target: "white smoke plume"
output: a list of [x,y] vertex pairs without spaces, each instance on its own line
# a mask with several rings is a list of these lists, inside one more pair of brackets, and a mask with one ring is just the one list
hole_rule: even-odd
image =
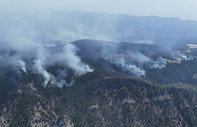
[[115,43],[114,45],[116,45],[113,47],[105,46],[104,45],[102,50],[101,57],[105,60],[110,62],[110,63],[122,68],[124,71],[128,72],[133,75],[139,77],[145,76],[146,74],[146,70],[145,72],[144,66],[146,66],[151,69],[155,68],[156,69],[160,69],[165,68],[165,67],[167,63],[162,57],[158,57],[156,60],[150,59],[152,58],[145,55],[136,49],[134,49],[138,51],[132,51],[132,49],[128,51],[125,51],[125,53],[121,53],[118,51],[120,47],[118,46],[120,45]]
[[167,63],[162,57],[160,57],[155,61],[153,61],[153,63],[151,67],[151,68],[155,68],[158,69],[156,68],[160,69],[165,68],[165,67]]
[[43,68],[43,64],[41,60],[39,59],[38,59],[34,61],[34,67],[32,67],[36,70],[34,71],[40,74],[44,77],[45,81],[44,84],[47,85],[51,78],[50,79],[50,74]]
[[130,73],[135,75],[136,76],[140,77],[141,76],[145,76],[145,71],[139,68],[135,65],[130,64],[126,63],[125,59],[121,57],[119,59],[115,59],[115,61],[113,61],[116,65],[120,65],[125,71],[129,71]]
[[37,51],[37,58],[38,59],[34,60],[33,68],[35,72],[43,76],[45,80],[45,83],[43,84],[47,85],[49,82],[49,80],[51,84],[54,84],[60,87],[63,87],[63,83],[65,85],[70,85],[63,79],[65,79],[67,75],[65,74],[66,72],[66,70],[58,72],[59,73],[57,79],[56,78],[54,75],[47,72],[47,66],[50,66],[60,64],[67,68],[68,68],[74,71],[76,76],[79,76],[85,74],[89,72],[93,72],[93,71],[89,66],[85,64],[81,61],[80,57],[77,56],[77,49],[73,44],[69,43],[67,43],[63,48],[63,50],[61,51],[56,52],[58,53],[53,52],[50,55],[50,51],[43,47],[37,49],[40,51]]
[[128,72],[133,75],[138,77],[145,76],[145,71],[142,69],[141,69],[135,65],[130,63],[126,63],[126,62],[125,58],[121,57],[114,57],[110,56],[112,57],[105,57],[103,58],[111,63],[116,65],[120,67],[125,71]]
[[70,44],[67,44],[65,45],[63,54],[65,55],[65,59],[68,67],[74,70],[76,74],[80,76],[81,75],[89,72],[93,72],[93,70],[87,65],[81,62],[80,56],[79,58],[76,54],[77,48],[73,45],[69,43]]
[[[115,15],[101,14],[78,12],[63,12],[46,12],[10,13],[6,14],[0,13],[0,65],[9,66],[27,73],[33,69],[34,72],[42,75],[45,81],[44,84],[46,85],[50,83],[62,87],[65,85],[69,86],[74,83],[74,78],[70,83],[66,82],[67,72],[71,70],[74,72],[74,76],[79,76],[93,71],[94,69],[79,57],[78,48],[69,42],[82,39],[108,40],[119,42],[127,42],[131,43],[138,42],[149,43],[150,41],[155,43],[154,38],[158,39],[161,35],[165,39],[169,36],[169,32],[164,32],[160,33],[157,31],[162,31],[163,27],[153,26],[150,27],[150,24],[146,24],[146,21],[153,21],[157,22],[157,18],[143,18],[131,17],[123,15]],[[132,74],[139,77],[146,74],[144,67],[146,64],[151,68],[157,68],[161,69],[165,67],[166,62],[162,57],[154,58],[154,59],[139,50],[131,50],[122,55],[118,50],[118,42],[116,46],[104,46],[100,54],[103,59],[110,63],[115,65]],[[187,56],[179,53],[176,54],[172,49],[174,42],[167,42],[161,46],[166,54],[172,53],[171,57],[180,57],[183,59],[188,59]],[[64,69],[59,69],[56,75],[49,71],[50,66],[56,66],[61,67]],[[88,51],[92,48],[87,45]],[[169,31],[172,31],[170,27],[166,27],[164,28],[169,28]],[[143,26],[143,28],[139,27],[136,26]],[[164,27],[166,24],[162,23]],[[160,20],[158,20],[160,25]]]
[[[7,14],[11,16],[0,15],[1,18],[0,23],[1,30],[0,31],[0,45],[1,43],[0,52],[0,66],[10,66],[18,70],[22,70],[24,73],[28,73],[28,71],[33,71],[43,76],[45,86],[49,83],[62,87],[65,85],[69,85],[73,83],[67,83],[65,79],[67,75],[62,72],[57,77],[47,70],[50,66],[59,65],[59,64],[65,68],[71,69],[75,74],[75,76],[79,76],[93,71],[87,64],[83,63],[81,59],[77,55],[77,48],[72,44],[67,42],[79,39],[87,38],[82,30],[82,26],[76,24],[71,27],[73,28],[68,28],[72,22],[66,17],[61,21],[50,15],[50,13],[43,13],[39,15],[35,15],[38,13],[30,13],[31,15],[27,13],[13,15],[15,14]],[[59,49],[55,49],[60,45]],[[65,71],[66,69],[62,70]],[[12,17],[12,19],[9,18]]]
[[27,73],[26,67],[26,63],[24,61],[20,60],[16,60],[16,66],[20,66],[18,67],[21,68],[24,73]]
[[130,65],[122,66],[138,77],[145,76],[145,72],[146,73],[143,69],[138,68],[136,65],[128,64]]

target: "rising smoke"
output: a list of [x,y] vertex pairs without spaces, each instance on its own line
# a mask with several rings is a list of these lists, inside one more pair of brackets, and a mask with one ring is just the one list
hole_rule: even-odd
[[[71,42],[76,40],[85,39],[104,40],[114,42],[119,42],[123,41],[128,43],[141,42],[149,44],[149,41],[155,43],[154,39],[158,37],[151,32],[155,29],[158,30],[157,26],[149,29],[149,24],[145,24],[145,21],[142,22],[145,28],[136,28],[136,23],[132,21],[137,21],[137,17],[130,17],[122,15],[114,15],[77,12],[41,12],[37,13],[30,12],[26,13],[18,13],[0,14],[0,54],[0,66],[8,66],[18,71],[21,70],[25,73],[32,71],[43,76],[45,86],[50,83],[62,87],[65,85],[70,86],[74,81],[68,82],[64,79],[68,76],[68,70],[72,70],[75,78],[94,70],[78,56],[79,49],[74,45]],[[133,75],[140,77],[145,76],[146,72],[143,66],[147,65],[151,68],[156,68],[160,69],[165,68],[166,62],[161,56],[154,59],[137,49],[126,50],[122,54],[119,50],[119,45],[122,43],[113,43],[111,47],[105,44],[101,46],[101,50],[99,53],[99,57],[119,67]],[[170,45],[165,48],[164,52],[167,53],[169,48],[173,58],[178,56],[187,60],[187,56],[182,54],[179,52],[174,52]],[[58,69],[56,76],[47,69],[56,65],[63,67],[63,69]],[[161,33],[161,37],[169,35],[167,34]],[[88,44],[86,49],[91,50],[91,48]],[[146,41],[136,41],[141,39]],[[88,56],[95,54],[95,50],[93,53]]]
[[[70,43],[71,39],[80,39],[81,34],[79,36],[72,32],[72,36],[68,29],[68,28],[63,27],[64,23],[60,23],[68,20],[60,21],[56,22],[56,21],[53,22],[50,16],[44,15],[46,17],[36,16],[38,17],[33,16],[29,16],[26,14],[15,16],[11,14],[8,16],[1,16],[1,21],[0,25],[2,26],[0,32],[0,44],[2,45],[0,48],[0,60],[1,66],[6,66],[11,67],[17,71],[22,70],[25,74],[29,71],[33,71],[35,73],[42,75],[44,79],[44,85],[46,86],[49,82],[60,87],[64,85],[70,85],[65,80],[66,74],[66,70],[59,73],[57,77],[47,71],[47,67],[59,64],[74,71],[74,76],[79,76],[93,71],[89,66],[81,61],[80,57],[77,56],[77,47]],[[55,50],[49,49],[55,47],[61,43],[61,47]],[[8,17],[13,16],[13,18]]]

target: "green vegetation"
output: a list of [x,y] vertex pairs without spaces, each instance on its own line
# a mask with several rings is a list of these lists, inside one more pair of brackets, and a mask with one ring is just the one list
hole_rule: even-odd
[[160,70],[161,69],[154,69],[148,70],[146,75],[148,79],[149,79],[157,84],[170,84],[174,83],[181,84],[179,83],[186,84],[191,84],[189,85],[197,86],[197,69],[196,67],[197,63],[197,59],[193,59],[195,60],[190,60],[182,61],[182,63],[181,64],[173,63],[168,63],[165,68]]
[[[76,127],[90,127],[94,126],[97,127],[110,126],[114,127],[137,126],[144,126],[148,127],[157,126],[163,127],[170,126],[189,126],[194,127],[197,123],[197,92],[194,87],[186,85],[165,85],[167,86],[153,85],[152,83],[138,79],[130,78],[114,73],[102,71],[95,71],[95,72],[84,75],[77,79],[74,86],[70,87],[65,87],[61,89],[54,86],[49,86],[45,88],[40,84],[42,81],[39,76],[32,74],[24,76],[23,84],[13,87],[8,84],[1,82],[1,117],[6,119],[4,122],[0,121],[0,125],[5,125],[5,123],[12,127],[20,126],[21,127],[25,127],[34,125],[47,126],[45,125],[54,126],[58,125],[61,126],[69,125]],[[33,85],[34,89],[27,83],[28,79]],[[3,98],[3,94],[8,95],[10,95]],[[7,80],[1,78],[3,82]]]

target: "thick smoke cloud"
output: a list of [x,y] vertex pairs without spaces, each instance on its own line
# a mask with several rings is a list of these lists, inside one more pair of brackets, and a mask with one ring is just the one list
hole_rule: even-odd
[[149,57],[144,54],[142,54],[137,48],[137,51],[132,51],[132,49],[127,50],[129,51],[123,49],[123,51],[119,51],[120,48],[119,43],[114,43],[113,46],[105,45],[102,46],[102,50],[101,57],[102,58],[110,63],[122,68],[125,72],[129,72],[129,73],[138,77],[144,76],[146,75],[146,71],[142,68],[146,65],[148,65],[148,68],[152,68],[159,69],[165,68],[165,65],[168,63],[161,57],[159,57],[155,60]]
[[127,64],[124,58],[120,58],[118,59],[114,60],[116,61],[111,60],[113,61],[109,61],[119,66],[125,71],[130,71],[128,72],[139,77],[141,76],[145,76],[145,71],[142,69],[141,69],[135,65],[131,64],[127,63],[129,64]]
[[69,43],[65,44],[62,50],[63,51],[54,51],[52,52],[44,46],[40,44],[38,47],[32,47],[28,50],[24,49],[24,50],[16,48],[5,49],[5,53],[1,53],[0,58],[1,66],[7,66],[11,67],[17,71],[18,71],[22,70],[25,74],[28,71],[32,71],[39,74],[43,76],[44,80],[45,80],[44,85],[47,85],[49,81],[53,84],[58,85],[60,88],[64,85],[70,85],[64,80],[66,76],[67,75],[62,73],[66,73],[66,71],[62,72],[59,73],[59,77],[58,75],[57,78],[52,74],[50,74],[47,70],[48,67],[53,65],[62,64],[64,67],[69,68],[75,72],[75,76],[79,76],[93,71],[89,66],[82,62],[80,58],[77,56],[76,52],[77,48],[73,45]]
[[[70,69],[74,72],[74,76],[79,76],[93,71],[89,66],[81,61],[80,57],[77,56],[77,47],[70,43],[69,42],[76,39],[80,39],[81,34],[79,36],[72,31],[72,33],[66,28],[63,27],[64,23],[60,23],[68,21],[66,20],[60,21],[56,22],[56,21],[53,22],[51,17],[44,13],[42,16],[29,16],[26,14],[20,14],[16,16],[11,14],[7,15],[1,16],[0,24],[2,29],[0,31],[0,45],[1,43],[0,52],[0,59],[1,67],[11,67],[17,71],[21,70],[25,73],[32,71],[39,74],[43,76],[44,80],[44,85],[46,85],[50,82],[52,84],[57,85],[61,87],[65,85],[69,86],[70,84],[66,82],[65,77],[66,79],[66,69]],[[63,72],[61,69],[57,76],[55,76],[47,70],[50,66],[54,66],[59,64],[65,68]],[[58,49],[53,48],[58,47],[58,43],[60,45]],[[12,18],[9,16],[13,16]]]
[[[119,42],[143,44],[155,44],[159,47],[155,51],[158,53],[160,49],[163,54],[167,54],[172,57],[180,57],[183,59],[188,59],[187,56],[178,51],[174,51],[173,48],[177,40],[181,39],[185,39],[185,33],[188,33],[190,37],[196,37],[196,29],[191,29],[193,26],[181,29],[173,29],[172,31],[172,25],[176,26],[175,28],[181,27],[175,25],[179,22],[182,23],[182,21],[178,19],[172,19],[171,23],[168,27],[168,19],[159,19],[156,17],[146,17],[142,18],[124,15],[114,15],[79,12],[41,12],[15,13],[0,13],[0,57],[0,66],[11,67],[18,71],[22,71],[25,73],[32,71],[43,76],[44,80],[44,86],[50,83],[62,87],[65,85],[69,86],[73,84],[74,80],[70,82],[66,82],[66,78],[70,72],[76,77],[93,71],[94,69],[87,64],[83,59],[79,57],[79,49],[71,42],[77,40],[84,39],[103,40],[113,42],[112,44],[106,45],[110,42],[105,43],[99,53],[99,57],[129,73],[138,77],[145,76],[146,72],[143,66],[147,66],[150,68],[156,68],[161,69],[165,67],[166,61],[161,57],[152,58],[148,50],[145,54],[141,49],[131,47],[130,50],[120,51],[120,49],[124,50]],[[55,73],[49,69],[53,66],[59,66]],[[91,50],[91,46],[87,45],[87,50]],[[163,39],[172,40],[171,42],[163,41]],[[96,53],[93,51],[89,56]],[[149,23],[157,22],[153,25]]]
[[69,43],[70,44],[66,44],[65,48],[64,46],[64,50],[63,55],[64,53],[66,60],[65,58],[68,67],[74,70],[77,75],[81,75],[86,73],[88,72],[92,72],[93,70],[87,65],[81,62],[81,60],[76,54],[77,48],[73,45]]

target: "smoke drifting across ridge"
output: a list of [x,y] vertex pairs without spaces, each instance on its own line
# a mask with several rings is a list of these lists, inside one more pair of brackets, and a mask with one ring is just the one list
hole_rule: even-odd
[[[167,36],[173,39],[173,44],[176,44],[176,40],[171,36],[174,34],[178,34],[182,39],[185,33],[189,32],[190,36],[194,36],[194,30],[186,29],[180,32],[180,30],[174,30],[174,33],[170,33],[171,28],[167,27],[165,23],[167,19],[163,19],[163,25],[157,25],[162,27],[153,26],[145,22],[154,20],[153,21],[157,22],[158,18],[152,17],[141,18],[123,15],[115,15],[91,13],[79,12],[59,12],[42,12],[4,13],[0,13],[0,55],[0,63],[1,67],[8,66],[18,71],[21,70],[25,73],[32,71],[41,75],[42,75],[45,80],[44,84],[46,85],[49,83],[57,85],[61,87],[65,85],[69,86],[65,79],[69,71],[72,70],[75,76],[79,76],[93,71],[93,69],[82,60],[78,55],[78,48],[70,42],[77,40],[84,39],[105,40],[115,42],[142,43],[153,43],[158,42],[158,36],[160,41]],[[103,46],[99,56],[110,63],[120,67],[124,70],[136,76],[144,76],[146,72],[142,67],[147,64],[151,68],[156,68],[163,69],[166,63],[161,56],[154,60],[147,55],[138,50],[131,49],[122,56],[118,49],[123,47],[118,47],[119,43],[112,43],[117,46],[110,47],[105,45]],[[173,54],[173,58],[178,55],[186,58],[180,53],[174,53],[170,45],[165,47],[164,52]],[[55,65],[59,65],[62,69],[58,69],[56,75],[53,74],[47,69]],[[160,33],[156,32],[163,29],[164,27],[169,29]],[[87,45],[87,50],[91,50],[91,46]],[[174,18],[171,23],[174,24]],[[136,26],[143,26],[139,28]],[[94,50],[92,54],[96,53]],[[175,19],[176,23],[177,19]]]
[[[17,71],[21,70],[25,73],[32,71],[39,74],[43,76],[44,80],[45,80],[44,85],[47,85],[49,82],[60,87],[64,85],[70,85],[65,81],[66,75],[66,69],[70,69],[74,72],[74,76],[78,76],[94,71],[90,67],[81,61],[80,57],[77,56],[77,47],[69,43],[70,39],[76,39],[75,37],[71,36],[69,32],[65,32],[65,36],[69,37],[68,39],[60,34],[63,30],[59,30],[61,31],[57,33],[55,32],[60,29],[62,24],[59,24],[59,22],[49,22],[53,19],[49,19],[50,16],[48,16],[45,13],[41,19],[41,17],[29,16],[26,14],[21,15],[21,14],[15,16],[11,14],[9,15],[1,15],[1,19],[0,24],[2,29],[0,31],[0,45],[1,43],[0,52],[0,62],[1,68],[6,67],[11,67]],[[56,64],[60,64],[64,67],[64,71],[58,70],[62,72],[56,76],[55,76],[47,71],[47,68],[51,66],[58,65]],[[62,45],[57,49],[52,49],[58,45]],[[74,33],[71,34],[75,35]]]
[[146,71],[143,69],[145,64],[146,65],[150,66],[147,68],[152,68],[161,69],[166,67],[164,66],[168,63],[161,57],[159,57],[155,60],[154,60],[151,58],[150,58],[144,54],[143,54],[138,50],[140,49],[135,49],[129,48],[128,50],[123,47],[119,46],[122,44],[120,43],[114,43],[112,47],[108,45],[106,45],[102,46],[103,50],[102,48],[101,58],[102,58],[112,64],[114,64],[120,67],[126,72],[128,72],[133,75],[139,77],[144,76],[146,75]]
[[[70,43],[66,43],[60,51],[50,51],[49,47],[46,47],[41,44],[39,44],[39,46],[32,47],[31,46],[29,50],[21,48],[20,49],[11,47],[10,49],[4,49],[5,53],[0,54],[0,62],[3,67],[3,63],[7,66],[12,67],[18,71],[21,70],[25,73],[30,70],[43,76],[45,80],[44,84],[47,85],[49,81],[53,84],[58,85],[60,88],[64,85],[70,85],[65,81],[66,73],[66,71],[60,73],[62,74],[60,75],[64,75],[64,77],[57,78],[52,74],[50,74],[47,70],[48,67],[60,64],[66,68],[72,69],[74,71],[74,75],[77,76],[93,71],[89,66],[82,62],[80,58],[77,56],[76,51],[76,47]],[[65,74],[63,74],[61,73],[65,73]]]

